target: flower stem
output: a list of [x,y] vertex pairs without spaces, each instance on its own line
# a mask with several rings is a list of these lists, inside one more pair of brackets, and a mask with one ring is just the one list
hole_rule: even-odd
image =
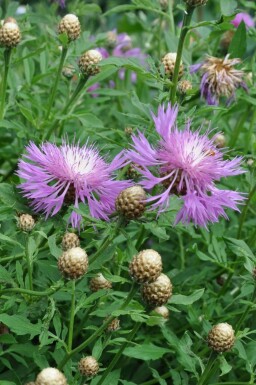
[[183,270],[184,270],[185,266],[185,254],[183,240],[182,234],[178,233],[177,233],[180,249],[180,269]]
[[54,293],[59,290],[60,290],[63,285],[63,282],[60,282],[58,283],[52,287],[44,291],[35,291],[19,288],[11,288],[0,290],[0,295],[8,293],[22,294],[26,294],[32,296],[36,296],[41,297],[48,296]]
[[68,49],[68,47],[62,47],[62,51],[60,60],[57,73],[55,79],[54,83],[50,96],[50,98],[46,114],[45,119],[45,121],[47,121],[49,117],[51,111],[55,98],[57,90],[57,88],[61,74],[65,59],[67,55]]
[[240,329],[240,328],[244,321],[251,309],[254,305],[254,301],[256,296],[256,283],[254,286],[254,290],[252,295],[251,302],[247,307],[245,311],[242,314],[236,325],[235,330],[236,334]]
[[123,352],[130,341],[132,341],[135,335],[139,329],[141,325],[141,323],[135,323],[135,324],[132,330],[126,339],[126,341],[122,344],[117,353],[116,353],[108,367],[103,374],[101,378],[97,383],[96,385],[102,385],[105,380],[109,374],[113,369],[116,365],[120,359]]
[[4,111],[6,95],[7,83],[7,79],[9,70],[11,54],[12,51],[11,48],[6,48],[4,52],[4,72],[2,82],[1,96],[0,109],[0,119],[1,121],[4,117]]
[[[99,327],[97,331],[93,333],[90,337],[77,347],[66,354],[63,359],[58,366],[59,369],[62,369],[72,356],[77,353],[84,349],[92,342],[101,335],[104,330],[106,329],[110,322],[112,322],[115,317],[114,316],[110,316],[102,325],[103,326]],[[121,310],[123,310],[129,303],[137,292],[137,286],[133,285],[131,288],[130,292],[120,309]]]
[[250,192],[247,199],[246,204],[244,207],[241,215],[240,218],[239,226],[237,236],[238,239],[241,238],[242,230],[244,222],[246,218],[250,202],[254,195],[256,191],[256,183],[255,185],[251,191]]
[[170,29],[171,33],[174,33],[175,31],[175,26],[174,22],[173,9],[174,3],[173,5],[173,0],[169,0],[168,9],[169,7],[169,15],[170,25]]
[[[152,385],[159,384],[159,379],[153,379],[148,381],[147,381],[141,384],[142,385]],[[161,379],[167,379],[171,377],[172,376],[170,372],[170,371],[166,373],[162,375],[161,374]]]
[[208,384],[208,381],[210,377],[212,374],[212,368],[214,364],[217,357],[217,355],[216,353],[212,351],[209,358],[208,362],[204,370],[200,379],[199,380],[198,385],[201,385]]
[[176,94],[178,81],[180,66],[182,55],[183,48],[185,40],[188,30],[193,14],[194,8],[192,7],[187,6],[187,7],[184,14],[182,27],[178,45],[176,61],[175,62],[174,70],[173,79],[172,78],[173,85],[171,86],[170,95],[171,104],[173,105],[175,102],[176,98]]
[[68,350],[70,351],[72,350],[73,336],[74,326],[75,308],[75,280],[72,280],[72,297],[71,301],[70,318],[68,336],[68,342],[67,347],[68,345]]
[[25,254],[27,264],[28,274],[29,284],[29,288],[32,292],[33,290],[33,265],[31,259],[30,261],[30,256],[28,250],[29,238],[29,234],[27,237],[26,243]]

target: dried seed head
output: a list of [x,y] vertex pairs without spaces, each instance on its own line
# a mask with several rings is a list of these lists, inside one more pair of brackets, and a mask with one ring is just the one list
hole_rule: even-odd
[[111,31],[107,32],[107,46],[110,48],[114,48],[117,42],[117,33],[114,31]]
[[146,193],[142,187],[138,185],[129,187],[124,190],[120,192],[116,199],[115,205],[117,211],[127,219],[134,219],[138,218],[142,216],[144,212],[146,207],[145,203],[146,197]]
[[29,232],[33,229],[35,225],[35,221],[33,217],[31,215],[27,214],[23,214],[19,216],[18,221],[18,226],[22,231]]
[[81,359],[78,364],[78,369],[80,373],[84,376],[91,377],[95,376],[98,373],[99,369],[99,365],[97,361],[94,357],[90,356],[88,356],[86,357]]
[[37,376],[35,384],[38,385],[67,385],[67,381],[65,377],[62,372],[61,373],[58,369],[49,367],[42,370]]
[[185,94],[190,90],[192,89],[192,83],[188,80],[181,80],[178,84],[178,90],[181,94]]
[[66,232],[62,239],[62,248],[65,252],[66,251],[72,248],[78,247],[80,246],[80,242],[79,237],[74,233],[72,233]]
[[148,249],[141,251],[138,255],[134,256],[131,262],[129,267],[130,273],[133,279],[139,283],[147,283],[155,281],[158,278],[162,271],[162,259],[159,253],[152,249]]
[[164,318],[167,319],[169,318],[169,311],[167,307],[165,306],[158,306],[160,307],[156,307],[154,310],[154,312],[155,312]]
[[87,76],[91,76],[95,75],[100,72],[100,68],[98,65],[103,58],[100,52],[96,50],[88,50],[90,51],[86,51],[79,59],[78,63],[81,73]]
[[68,14],[62,18],[59,24],[58,28],[58,32],[59,34],[66,33],[69,41],[75,40],[80,36],[81,28],[79,20],[76,15],[72,14]]
[[208,346],[218,353],[224,352],[230,350],[234,344],[235,340],[235,335],[232,326],[227,323],[220,323],[216,325],[210,330],[210,331],[208,335]]
[[215,144],[217,148],[221,148],[225,147],[226,143],[226,139],[224,135],[219,133],[220,134],[215,135],[214,138],[214,144]]
[[[162,62],[164,66],[166,76],[167,75],[171,79],[174,73],[174,68],[177,56],[177,53],[168,53],[162,58]],[[183,74],[183,72],[184,68],[181,60],[179,71],[179,79]]]
[[147,304],[153,307],[158,307],[164,305],[172,295],[172,285],[170,280],[165,274],[161,274],[155,281],[151,283],[147,283],[142,286],[141,291],[143,299]]
[[19,28],[16,21],[14,22],[4,22],[3,26],[0,29],[0,45],[5,47],[10,48],[17,46],[20,41],[21,37],[20,29]]
[[201,6],[206,4],[208,0],[182,0],[186,2],[185,3],[191,7],[196,7]]
[[69,66],[65,66],[62,71],[62,75],[68,79],[72,79],[73,75],[74,77],[75,71],[75,67],[71,65],[67,65]]
[[168,9],[168,0],[159,0],[159,5],[160,3],[161,8],[163,11],[167,11]]
[[114,318],[107,327],[106,331],[109,332],[114,332],[120,329],[120,320],[118,318]]
[[58,267],[62,274],[66,277],[72,279],[76,279],[80,277],[86,273],[88,268],[88,259],[87,255],[85,251],[79,247],[75,247],[64,252],[61,256],[58,261]]
[[131,136],[133,132],[133,128],[128,126],[129,127],[127,127],[124,129],[125,133],[127,136]]
[[112,283],[105,278],[100,272],[98,275],[90,280],[90,289],[92,292],[96,292],[103,289],[111,289],[112,287]]

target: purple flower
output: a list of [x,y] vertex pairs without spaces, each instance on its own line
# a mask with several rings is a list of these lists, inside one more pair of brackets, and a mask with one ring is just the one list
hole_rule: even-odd
[[[30,200],[32,206],[36,212],[43,212],[46,217],[56,215],[65,204],[77,207],[80,201],[88,205],[92,217],[108,220],[108,216],[115,210],[115,199],[120,191],[130,186],[130,182],[114,180],[114,172],[124,165],[124,158],[122,153],[116,156],[110,164],[108,164],[93,145],[89,146],[88,144],[81,146],[64,142],[59,148],[54,144],[48,142],[44,143],[39,147],[32,142],[26,148],[27,154],[23,156],[18,165],[18,176],[24,180],[18,187],[22,190],[24,196]],[[81,215],[73,211],[69,219],[73,227],[79,228],[82,219]]]
[[221,181],[221,178],[244,173],[240,168],[241,158],[237,157],[232,160],[224,160],[222,151],[215,146],[214,138],[209,139],[207,134],[203,134],[198,130],[194,132],[190,130],[190,121],[186,125],[185,130],[179,131],[176,124],[178,109],[177,105],[173,107],[169,104],[165,110],[163,106],[159,107],[157,115],[152,114],[156,130],[160,137],[156,145],[152,146],[141,132],[138,136],[132,136],[133,144],[133,149],[128,151],[127,157],[139,166],[138,170],[144,178],[140,183],[145,189],[150,190],[157,186],[161,191],[156,195],[148,198],[147,202],[153,202],[152,209],[158,208],[160,213],[169,207],[169,199],[173,194],[178,195],[183,204],[177,215],[175,225],[179,222],[186,223],[193,222],[197,225],[206,227],[208,222],[217,222],[220,216],[228,218],[223,208],[229,208],[239,211],[237,205],[245,199],[243,195],[235,191],[217,189],[215,182]]
[[224,97],[228,98],[228,105],[235,97],[235,92],[237,88],[242,87],[245,89],[247,89],[246,85],[243,79],[244,75],[244,72],[233,67],[241,62],[239,58],[229,59],[229,54],[223,59],[217,58],[215,57],[207,56],[204,62],[194,65],[190,67],[191,74],[200,70],[203,74],[200,87],[201,91],[201,97],[205,98],[209,105],[218,105],[220,97]]
[[242,21],[243,21],[248,28],[253,28],[254,26],[254,21],[252,17],[249,14],[245,13],[238,13],[235,17],[231,22],[235,27],[236,29],[239,26]]
[[65,8],[66,4],[65,6],[65,0],[54,0],[55,3],[58,3],[61,8]]

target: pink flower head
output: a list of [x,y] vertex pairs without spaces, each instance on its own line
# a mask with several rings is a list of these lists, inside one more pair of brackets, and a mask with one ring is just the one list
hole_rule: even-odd
[[255,27],[254,26],[254,21],[252,17],[249,14],[245,13],[238,13],[235,17],[231,22],[235,27],[236,29],[239,26],[242,21],[245,23],[246,27],[251,28]]
[[179,196],[184,204],[178,213],[175,222],[189,223],[191,220],[196,225],[207,227],[207,222],[217,222],[220,216],[228,218],[223,208],[229,208],[239,211],[237,204],[245,199],[241,194],[235,191],[218,189],[215,183],[221,180],[221,178],[244,173],[240,168],[241,158],[237,157],[232,160],[224,160],[222,151],[216,147],[213,139],[209,139],[207,135],[202,133],[198,130],[194,132],[190,130],[190,122],[187,122],[185,130],[181,131],[177,128],[176,122],[178,111],[178,107],[169,104],[166,109],[161,105],[158,110],[158,115],[152,114],[156,130],[160,137],[156,146],[152,146],[142,133],[132,137],[133,143],[133,149],[128,151],[127,157],[139,166],[138,170],[144,178],[140,183],[144,188],[150,190],[157,186],[161,190],[159,194],[148,198],[148,202],[153,202],[152,209],[158,208],[160,213],[169,207],[169,198],[174,194]]
[[[110,164],[106,162],[95,147],[87,144],[81,146],[64,142],[59,148],[56,144],[45,142],[39,148],[35,143],[31,142],[26,148],[27,152],[18,163],[18,176],[24,180],[18,187],[22,190],[24,196],[30,200],[32,206],[36,212],[42,212],[47,216],[52,216],[58,213],[64,204],[73,205],[77,208],[80,201],[88,205],[92,217],[108,220],[108,216],[115,210],[115,199],[120,191],[130,186],[130,182],[124,181],[119,181],[114,179],[114,171],[124,166],[124,158],[122,153],[116,156]],[[77,212],[73,211],[69,219],[73,227],[79,228],[82,217]]]

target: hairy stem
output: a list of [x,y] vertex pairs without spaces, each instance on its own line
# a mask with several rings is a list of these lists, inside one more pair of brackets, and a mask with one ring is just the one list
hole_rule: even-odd
[[1,96],[0,107],[0,120],[4,118],[4,111],[6,96],[7,85],[7,81],[10,63],[11,54],[12,50],[11,48],[6,48],[4,52],[4,72],[2,82]]
[[68,345],[68,350],[70,351],[72,350],[73,336],[74,327],[75,309],[75,280],[73,280],[72,283],[72,297],[71,301],[70,318],[68,336],[68,342],[67,347]]
[[26,259],[28,272],[29,286],[30,291],[33,291],[33,263],[31,259],[30,261],[30,258],[28,250],[29,239],[29,235],[27,236],[25,252],[25,257]]

